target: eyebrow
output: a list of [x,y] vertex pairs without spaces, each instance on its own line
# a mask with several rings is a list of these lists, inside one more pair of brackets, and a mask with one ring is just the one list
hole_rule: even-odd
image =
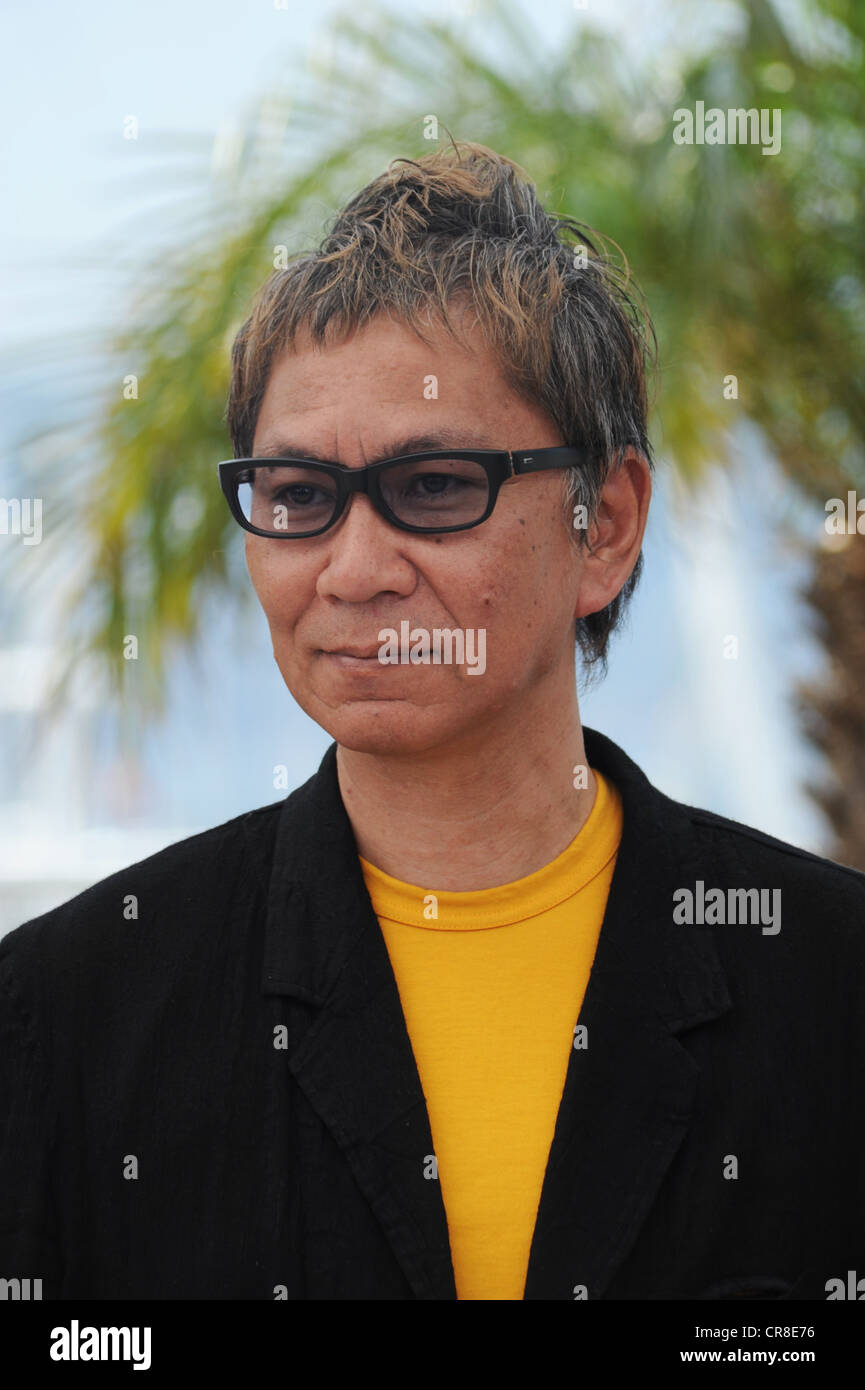
[[[443,428],[433,434],[412,436],[394,441],[385,453],[379,455],[371,462],[376,462],[413,453],[450,448],[483,449],[495,447],[483,436],[470,435],[462,431]],[[262,446],[255,452],[254,457],[263,458],[297,457],[323,462],[337,462],[316,449],[302,448],[284,438]]]

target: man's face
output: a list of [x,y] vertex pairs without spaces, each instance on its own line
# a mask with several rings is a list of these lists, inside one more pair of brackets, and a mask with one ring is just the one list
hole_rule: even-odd
[[[246,563],[269,624],[275,658],[288,689],[306,713],[341,745],[360,752],[400,754],[467,746],[502,722],[517,732],[547,693],[556,699],[574,680],[574,627],[581,561],[571,544],[562,502],[563,472],[550,470],[503,484],[493,513],[482,525],[461,533],[426,536],[400,531],[377,514],[367,496],[356,494],[336,526],[319,536],[296,540],[246,536]],[[425,329],[428,347],[407,326],[380,315],[340,345],[320,348],[305,335],[274,361],[256,425],[253,456],[278,444],[283,454],[314,455],[355,468],[400,453],[439,447],[438,431],[448,430],[451,448],[536,449],[564,442],[546,413],[515,396],[474,327],[465,348],[440,327]],[[381,629],[399,629],[405,619],[411,628],[485,631],[485,670],[473,674],[469,664],[388,664],[336,655],[340,648],[378,651]],[[430,376],[437,379],[437,398],[427,400]]]

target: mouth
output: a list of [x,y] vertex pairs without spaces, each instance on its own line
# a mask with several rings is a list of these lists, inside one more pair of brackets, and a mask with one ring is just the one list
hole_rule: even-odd
[[377,660],[381,644],[368,648],[352,647],[348,646],[340,649],[323,649],[322,654],[327,656],[351,658],[357,660]]
[[322,649],[319,653],[334,670],[372,673],[388,669],[379,659],[379,645],[371,648],[347,647],[336,649]]

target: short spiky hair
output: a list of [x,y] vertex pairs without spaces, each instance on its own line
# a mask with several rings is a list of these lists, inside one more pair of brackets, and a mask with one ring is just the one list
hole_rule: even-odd
[[[321,345],[343,338],[383,310],[409,325],[423,339],[422,325],[433,315],[456,337],[447,309],[468,303],[511,388],[546,410],[561,432],[563,443],[582,447],[591,459],[587,467],[564,474],[564,520],[576,545],[586,544],[585,531],[572,526],[574,505],[585,505],[589,522],[594,518],[604,481],[629,445],[654,465],[647,429],[646,369],[656,356],[656,341],[650,318],[626,270],[619,270],[598,234],[572,219],[547,213],[522,168],[479,143],[453,142],[416,160],[398,158],[341,209],[317,251],[300,255],[266,281],[234,342],[227,423],[236,457],[250,457],[258,413],[274,357],[302,327]],[[626,583],[608,607],[575,621],[575,638],[587,667],[605,669],[608,643],[642,571],[642,553]]]

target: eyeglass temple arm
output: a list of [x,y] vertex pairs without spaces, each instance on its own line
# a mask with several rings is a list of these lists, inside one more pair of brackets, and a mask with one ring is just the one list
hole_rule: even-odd
[[519,475],[551,469],[577,467],[586,462],[586,457],[582,450],[567,446],[561,446],[532,451],[511,451],[509,456],[513,475]]

